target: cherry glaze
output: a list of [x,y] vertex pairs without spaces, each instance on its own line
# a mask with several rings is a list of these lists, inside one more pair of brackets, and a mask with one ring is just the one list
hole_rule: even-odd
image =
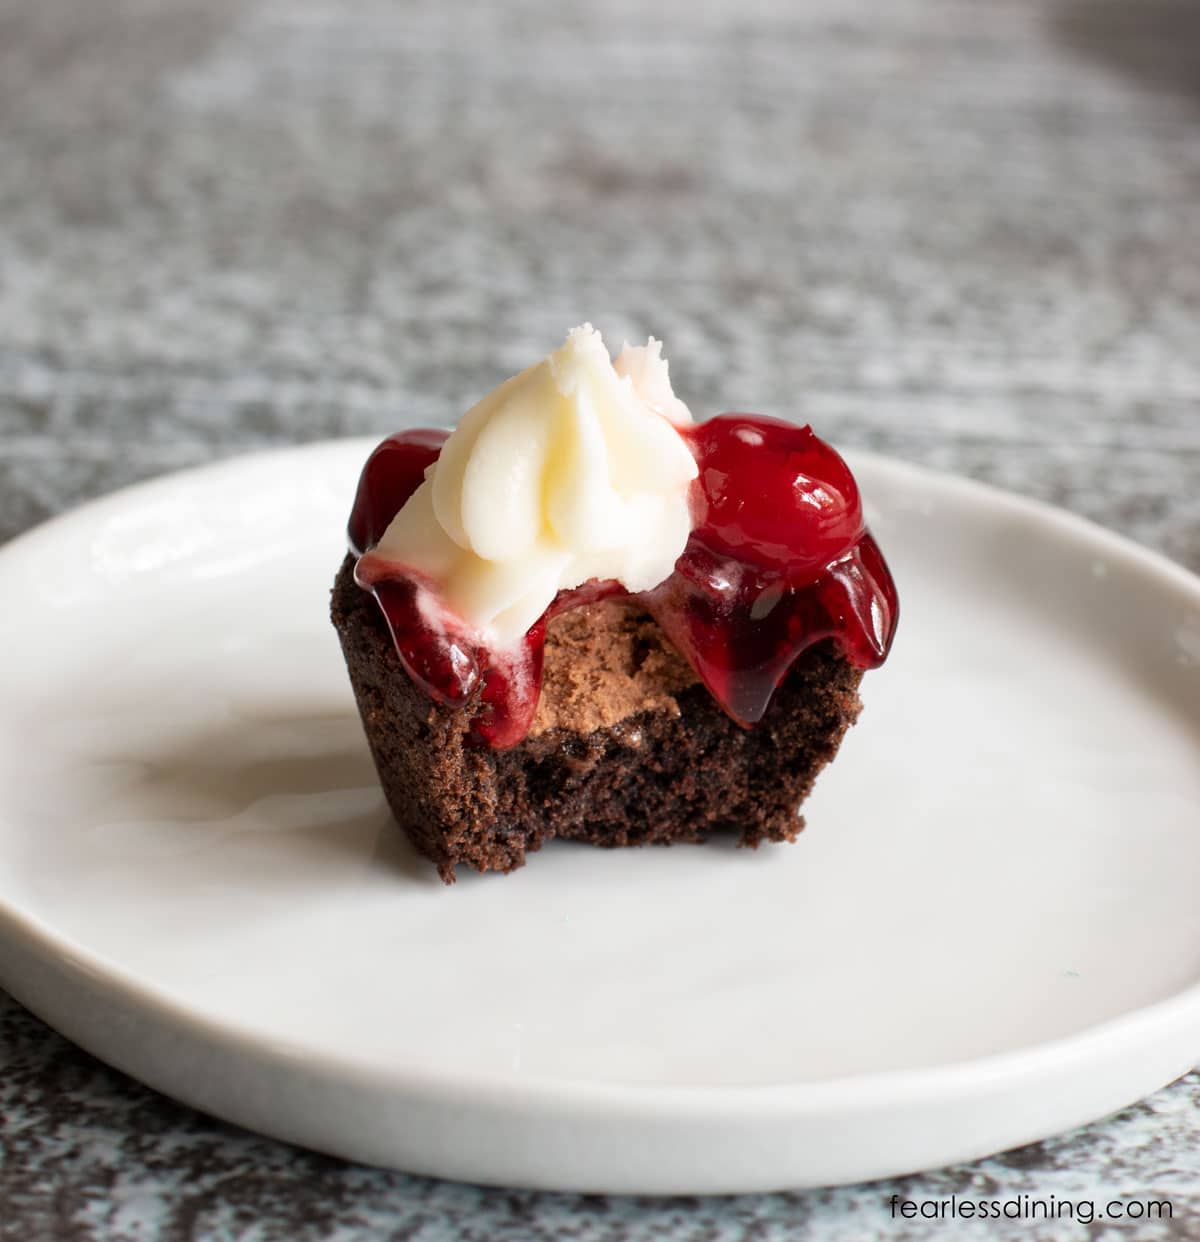
[[[531,726],[540,692],[545,625],[555,614],[618,594],[638,601],[656,620],[724,710],[742,726],[761,720],[776,689],[797,657],[816,642],[831,638],[851,664],[872,669],[885,661],[899,616],[895,586],[879,549],[864,525],[859,489],[843,459],[807,427],[750,414],[726,414],[680,431],[697,460],[699,475],[692,487],[693,532],[670,577],[651,591],[630,597],[617,582],[592,582],[560,594],[514,650],[491,651],[469,626],[440,605],[433,584],[400,565],[358,576],[359,584],[375,593],[406,671],[437,703],[460,708],[479,690],[480,709],[471,722],[472,737],[481,744],[502,750],[519,742]],[[447,432],[420,429],[388,438],[372,453],[362,473],[349,526],[351,551],[361,557],[380,537],[438,455]]]
[[393,518],[423,480],[426,469],[436,461],[449,432],[441,429],[415,429],[386,438],[372,453],[361,473],[348,529],[349,544],[355,555],[360,556],[380,538]]
[[694,527],[703,543],[715,552],[766,567],[785,569],[791,579],[814,573],[843,552],[862,531],[863,519],[858,487],[843,459],[807,427],[763,416],[726,414],[681,431],[696,459],[700,474],[693,496]]

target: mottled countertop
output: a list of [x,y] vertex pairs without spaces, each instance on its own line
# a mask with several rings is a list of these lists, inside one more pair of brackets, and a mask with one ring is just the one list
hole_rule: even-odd
[[[321,0],[0,1],[0,539],[83,499],[143,476],[264,446],[450,419],[498,379],[550,348],[569,324],[589,318],[617,338],[654,332],[669,342],[677,386],[699,411],[744,407],[810,417],[832,439],[973,475],[1071,508],[1200,570],[1200,8],[1186,0],[809,0],[691,0],[426,4]],[[234,1130],[165,1100],[89,1058],[0,995],[0,1237],[7,1239],[479,1239],[682,1240],[922,1238],[1200,1238],[1200,1079],[1194,1074],[1112,1120],[1002,1157],[892,1184],[721,1200],[627,1200],[486,1190],[352,1167]],[[1173,1220],[1088,1231],[1083,1225],[934,1223],[890,1218],[888,1196],[928,1199],[949,1195],[1171,1199]]]

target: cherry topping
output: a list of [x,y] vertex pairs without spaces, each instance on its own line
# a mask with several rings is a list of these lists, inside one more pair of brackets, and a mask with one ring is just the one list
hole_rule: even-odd
[[[466,625],[438,605],[433,590],[414,575],[368,581],[359,575],[358,582],[372,591],[387,621],[397,653],[410,677],[436,701],[452,708],[465,706],[481,678],[476,639]],[[431,623],[430,617],[438,617],[438,624]]]
[[[727,414],[681,431],[697,460],[700,472],[692,493],[694,528],[672,574],[655,589],[634,597],[649,611],[731,718],[748,727],[760,720],[795,659],[812,644],[831,638],[849,661],[862,668],[877,667],[887,657],[899,612],[894,584],[878,547],[865,529],[858,487],[843,459],[807,427],[757,415]],[[468,625],[440,604],[432,583],[367,551],[376,543],[438,455],[448,433],[422,429],[393,436],[376,448],[363,470],[349,528],[351,548],[360,558],[355,577],[364,588],[372,590],[388,622],[399,658],[414,681],[439,703],[458,708],[478,699],[469,734],[478,743],[501,750],[522,741],[532,724],[540,692],[546,621],[562,611],[626,592],[620,583],[592,581],[560,594],[514,649],[491,652]]]
[[894,585],[870,534],[866,535],[814,579],[801,585],[791,581],[783,570],[740,562],[713,552],[702,537],[693,536],[670,577],[642,598],[657,622],[728,714],[747,727],[762,719],[777,688],[800,653],[822,639],[834,638],[849,661],[864,669],[878,666],[887,655],[897,611]]
[[536,713],[542,680],[546,618],[542,617],[527,633],[515,649],[491,658],[485,674],[481,696],[481,709],[471,722],[471,733],[473,740],[495,749],[506,749],[520,742],[529,731]]
[[360,556],[380,538],[396,514],[423,480],[425,470],[436,460],[449,433],[440,429],[416,429],[399,433],[386,439],[372,452],[361,473],[348,530],[351,549]]
[[811,575],[845,550],[863,531],[863,514],[857,484],[843,459],[807,427],[757,415],[723,414],[686,431],[700,472],[692,495],[696,534],[712,551],[786,569],[791,577]]

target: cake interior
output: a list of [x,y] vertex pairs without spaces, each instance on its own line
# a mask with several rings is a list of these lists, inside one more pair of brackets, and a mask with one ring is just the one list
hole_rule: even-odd
[[646,712],[663,712],[676,717],[680,714],[678,695],[698,680],[683,656],[669,644],[656,622],[635,605],[620,601],[604,601],[565,612],[554,618],[547,627],[542,690],[530,738],[559,730],[586,735]]
[[802,653],[777,691],[766,715],[752,730],[728,718],[650,617],[630,603],[605,602],[563,613],[548,625],[542,695],[534,725],[524,742],[504,751],[470,744],[468,729],[473,713],[486,709],[477,697],[462,710],[440,707],[413,685],[400,663],[385,622],[371,595],[354,584],[352,558],[347,558],[335,584],[332,609],[369,743],[389,806],[418,851],[435,863],[444,881],[453,882],[456,867],[509,871],[555,836],[605,847],[702,841],[713,833],[732,834],[742,846],[794,839],[804,824],[799,807],[859,712],[857,689],[862,674],[824,641]]

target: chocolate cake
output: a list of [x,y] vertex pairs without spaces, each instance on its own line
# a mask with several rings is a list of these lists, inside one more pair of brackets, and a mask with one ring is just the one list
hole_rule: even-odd
[[384,794],[398,823],[449,884],[460,864],[482,871],[511,871],[554,836],[606,847],[703,841],[711,833],[730,833],[744,846],[793,840],[805,825],[798,809],[860,710],[857,688],[864,673],[835,652],[829,640],[813,645],[796,660],[757,727],[745,730],[725,714],[646,612],[622,602],[603,602],[558,615],[547,627],[543,686],[535,720],[523,743],[499,751],[473,743],[469,724],[480,707],[478,695],[462,709],[438,706],[405,675],[382,612],[353,579],[354,557],[346,557],[333,589],[332,612]]
[[673,393],[657,341],[610,358],[598,334],[586,324],[543,361],[505,382],[466,413],[453,433],[429,429],[404,432],[382,441],[364,466],[349,523],[350,551],[335,580],[332,614],[383,789],[399,824],[449,884],[458,865],[509,872],[554,836],[606,847],[698,841],[720,831],[747,845],[792,840],[804,825],[798,808],[859,712],[859,679],[887,657],[898,613],[894,583],[865,522],[857,485],[845,461],[806,426],[756,415],[725,414],[698,424]]

